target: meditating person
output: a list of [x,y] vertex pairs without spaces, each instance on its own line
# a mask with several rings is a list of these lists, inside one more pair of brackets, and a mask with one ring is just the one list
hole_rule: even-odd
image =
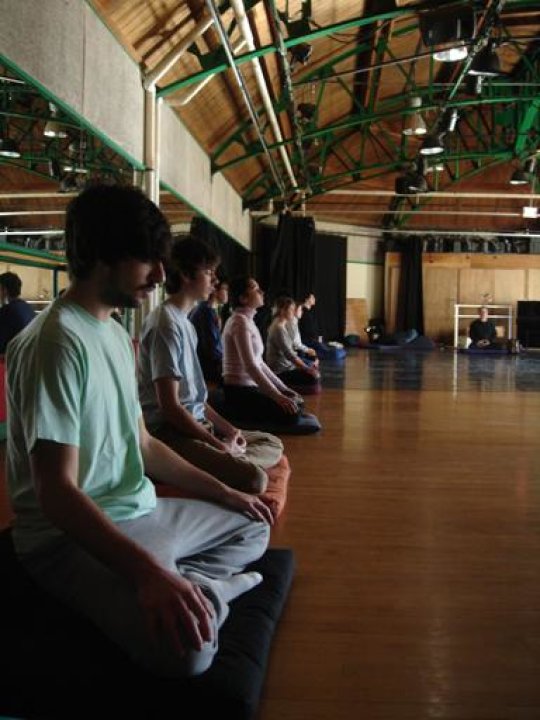
[[22,287],[22,282],[19,276],[11,271],[0,274],[0,314],[0,354],[5,354],[8,342],[34,319],[36,313],[29,304],[20,298]]
[[204,378],[207,382],[220,383],[222,376],[222,370],[223,350],[221,334],[222,324],[220,314],[220,310],[228,300],[228,282],[224,280],[217,280],[208,298],[200,301],[192,310],[189,317],[196,330],[198,340],[197,345],[197,352]]
[[[160,210],[134,187],[95,185],[74,198],[67,210],[65,235],[70,287],[9,343],[7,355],[8,397],[7,479],[15,517],[13,539],[17,556],[38,585],[87,618],[140,665],[161,676],[176,677],[202,673],[210,666],[218,648],[218,631],[227,616],[230,601],[260,582],[261,575],[243,572],[245,566],[265,553],[273,514],[261,498],[234,490],[189,463],[146,431],[137,394],[133,347],[127,332],[110,317],[114,306],[137,308],[164,278],[163,263],[171,240],[169,225]],[[149,477],[184,490],[197,499],[158,498]]]
[[295,387],[314,387],[319,385],[320,374],[317,368],[306,363],[295,350],[288,326],[295,318],[296,305],[293,299],[289,297],[279,297],[275,304],[275,314],[268,333],[266,348],[266,361],[273,372],[287,385]]
[[317,318],[315,309],[316,299],[313,292],[308,292],[303,297],[301,303],[303,311],[298,323],[302,342],[306,345],[316,350],[318,346],[322,344],[322,336],[320,336]]
[[202,241],[191,237],[174,243],[166,269],[166,282],[167,300],[146,317],[141,333],[139,353],[139,395],[146,425],[150,432],[190,462],[230,486],[247,492],[260,493],[266,489],[268,478],[265,470],[280,462],[284,445],[276,436],[259,432],[242,432],[207,404],[207,389],[197,354],[197,335],[188,315],[196,302],[205,301],[213,291],[216,268],[220,260],[213,250]]
[[229,287],[230,301],[234,311],[223,329],[224,358],[223,367],[224,393],[228,413],[239,420],[258,421],[262,420],[285,424],[296,423],[301,415],[302,397],[278,378],[263,360],[263,352],[264,348],[260,333],[253,320],[256,310],[263,305],[265,295],[253,277],[243,276],[232,280]]
[[318,367],[319,363],[316,351],[303,343],[300,333],[299,326],[299,321],[303,314],[303,306],[301,302],[296,302],[294,317],[285,324],[292,341],[294,350],[303,359],[306,364]]
[[473,321],[470,326],[469,333],[471,340],[471,348],[480,349],[488,349],[497,347],[497,334],[495,325],[489,318],[489,309],[484,306],[479,309],[479,318]]

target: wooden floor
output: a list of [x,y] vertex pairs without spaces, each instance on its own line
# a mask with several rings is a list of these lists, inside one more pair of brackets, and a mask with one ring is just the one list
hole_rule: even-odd
[[[294,547],[298,566],[292,592],[274,644],[259,720],[424,720],[538,720],[540,716],[540,392],[459,390],[452,378],[439,384],[451,390],[349,389],[360,386],[365,363],[355,358],[347,360],[346,390],[328,389],[310,405],[319,413],[325,431],[318,437],[286,439],[286,447],[293,469],[288,507],[273,537],[273,545]],[[440,373],[452,372],[449,362],[440,363]]]
[[[277,632],[258,720],[539,720],[540,714],[540,395],[538,381],[529,392],[514,359],[489,371],[455,366],[451,358],[434,356],[422,369],[422,382],[410,382],[412,373],[419,374],[418,362],[408,359],[402,369],[395,360],[363,356],[347,358],[346,374],[338,372],[322,395],[308,402],[324,423],[321,436],[285,439],[293,470],[287,508],[273,535],[273,545],[294,547],[298,570],[283,618]],[[527,369],[531,379],[536,375],[534,365]]]

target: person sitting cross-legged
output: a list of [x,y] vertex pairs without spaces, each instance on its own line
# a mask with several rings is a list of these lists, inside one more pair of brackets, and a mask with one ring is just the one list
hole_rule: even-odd
[[269,366],[283,382],[289,386],[301,388],[318,386],[320,382],[320,374],[317,368],[306,363],[295,350],[287,325],[295,319],[296,306],[292,298],[284,296],[277,299],[275,305],[276,309],[274,318],[269,328],[266,347],[266,359]]
[[168,299],[146,318],[140,338],[139,361],[139,393],[145,419],[150,432],[160,439],[190,462],[231,486],[247,492],[260,493],[265,490],[268,479],[265,470],[280,462],[284,445],[276,436],[259,432],[242,432],[224,418],[207,403],[207,389],[197,354],[197,334],[187,315],[197,301],[206,300],[214,288],[215,272],[219,259],[211,248],[195,237],[175,242],[167,268],[166,288]]
[[286,326],[292,341],[294,350],[304,361],[308,365],[316,367],[320,366],[316,351],[303,343],[300,333],[299,322],[303,315],[304,309],[302,302],[296,302],[294,317],[287,321]]
[[[128,333],[110,317],[115,306],[136,308],[164,278],[163,264],[171,239],[168,223],[158,208],[135,187],[96,185],[83,191],[69,206],[66,215],[66,252],[71,283],[68,290],[12,340],[7,349],[8,403],[7,480],[15,517],[13,540],[17,557],[38,585],[98,627],[136,663],[163,677],[183,677],[207,671],[218,649],[218,631],[228,615],[230,601],[261,581],[261,575],[242,571],[266,551],[273,515],[263,499],[234,490],[186,461],[146,431],[137,394],[133,348]],[[188,492],[195,499],[159,498],[149,477]]]
[[497,332],[494,324],[489,318],[489,309],[484,306],[479,309],[479,318],[473,321],[470,326],[469,335],[471,339],[471,348],[480,349],[491,349],[497,347]]
[[303,398],[294,390],[286,385],[270,368],[263,359],[263,342],[259,331],[254,321],[255,312],[263,305],[264,295],[256,280],[248,276],[240,276],[232,280],[229,286],[230,296],[233,312],[225,325],[223,333],[224,355],[224,394],[228,413],[241,421],[256,422],[260,421],[288,425],[297,423],[302,414]]

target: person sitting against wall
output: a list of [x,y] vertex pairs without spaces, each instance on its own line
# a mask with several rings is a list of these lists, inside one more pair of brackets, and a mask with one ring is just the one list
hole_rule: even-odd
[[207,300],[201,300],[192,311],[189,317],[196,330],[198,339],[197,352],[204,378],[208,382],[217,383],[221,382],[222,374],[223,348],[221,334],[222,325],[219,310],[228,300],[228,282],[224,280],[218,280],[215,285]]
[[489,318],[489,312],[487,307],[483,306],[479,309],[479,318],[473,321],[470,326],[469,332],[469,336],[472,342],[470,347],[476,349],[492,349],[497,347],[497,334],[495,324]]
[[268,480],[266,470],[280,461],[283,453],[283,444],[278,438],[267,433],[241,432],[207,404],[207,389],[197,354],[197,334],[187,315],[197,301],[207,301],[215,282],[215,272],[219,259],[212,249],[200,240],[191,237],[174,243],[167,266],[165,287],[168,294],[167,300],[147,316],[141,334],[139,356],[139,394],[145,421],[150,432],[192,464],[217,478],[227,485],[246,492],[259,493],[265,491]]
[[277,299],[275,305],[276,309],[274,317],[269,329],[266,347],[266,360],[269,366],[284,383],[290,386],[312,388],[319,386],[320,374],[317,368],[306,363],[295,350],[287,325],[295,319],[296,304],[292,298],[284,296]]
[[20,298],[22,286],[22,282],[20,278],[17,274],[10,272],[0,273],[0,302],[2,306],[0,309],[0,354],[5,354],[8,342],[34,319],[36,313],[29,304]]
[[224,353],[223,370],[224,393],[227,410],[230,414],[240,420],[251,421],[263,420],[286,424],[296,423],[301,415],[302,397],[283,382],[263,360],[264,345],[259,331],[254,322],[255,312],[264,304],[264,295],[256,280],[248,276],[241,276],[230,282],[229,292],[233,313],[224,327],[223,336]]

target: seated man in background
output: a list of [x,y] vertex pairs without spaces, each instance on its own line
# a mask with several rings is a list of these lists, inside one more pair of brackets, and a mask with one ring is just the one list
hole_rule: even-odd
[[35,313],[32,307],[26,302],[20,298],[22,286],[22,282],[20,278],[17,274],[10,272],[0,274],[0,302],[2,306],[0,309],[0,354],[4,354],[8,343],[15,336],[34,319]]
[[265,433],[240,431],[207,404],[207,389],[197,354],[197,334],[187,316],[196,302],[206,300],[212,291],[219,259],[211,248],[195,237],[175,242],[167,268],[166,289],[170,297],[146,318],[141,334],[139,358],[139,392],[144,415],[149,431],[196,466],[215,476],[228,485],[249,492],[260,493],[265,490],[268,479],[265,470],[275,465],[282,458],[283,446],[278,437]]
[[228,283],[224,280],[218,280],[211,292],[207,300],[201,300],[190,313],[189,318],[194,326],[197,333],[197,352],[204,378],[207,382],[220,383],[222,378],[223,347],[221,336],[221,319],[219,311],[228,300]]
[[470,326],[469,335],[471,339],[471,348],[486,349],[492,348],[497,346],[496,340],[497,336],[496,328],[494,324],[489,318],[489,312],[487,307],[484,306],[479,309],[479,318],[473,321]]
[[[7,355],[8,381],[8,422],[7,467],[8,485],[16,518],[13,532],[14,548],[22,564],[40,586],[89,619],[136,662],[159,675],[174,677],[203,673],[212,662],[218,646],[218,630],[228,614],[229,601],[261,581],[261,575],[242,572],[246,565],[261,556],[266,549],[272,513],[261,499],[233,490],[190,464],[146,431],[137,395],[133,348],[127,332],[110,317],[114,306],[137,307],[163,278],[163,264],[170,242],[169,225],[159,209],[136,188],[98,185],[88,188],[72,201],[66,213],[66,251],[71,282],[69,289],[10,343]],[[157,480],[181,488],[197,499],[158,498],[147,473]]]

